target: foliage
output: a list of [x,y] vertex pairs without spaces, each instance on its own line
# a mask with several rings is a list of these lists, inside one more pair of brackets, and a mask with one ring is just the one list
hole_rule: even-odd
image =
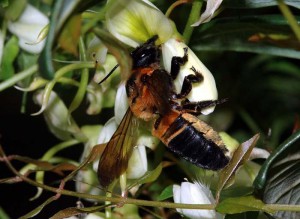
[[[147,154],[147,169],[138,178],[122,176],[105,189],[100,188],[96,174],[97,164],[107,142],[120,122],[119,113],[125,111],[119,98],[122,92],[118,87],[131,73],[131,56],[132,46],[121,40],[108,27],[111,10],[123,0],[98,1],[94,0],[58,1],[13,0],[0,2],[1,23],[0,32],[0,99],[1,103],[0,118],[0,168],[0,193],[20,189],[20,193],[28,188],[38,188],[23,200],[19,194],[1,197],[0,215],[14,217],[60,218],[92,215],[99,218],[141,218],[150,216],[154,218],[173,218],[176,209],[204,209],[217,212],[224,218],[265,218],[299,218],[300,207],[299,203],[300,167],[299,159],[300,65],[300,17],[295,15],[299,13],[300,5],[297,1],[224,0],[217,11],[203,23],[198,26],[193,26],[204,12],[208,1],[150,1],[172,21],[173,36],[186,43],[208,68],[212,72],[216,82],[220,99],[229,98],[226,102],[217,106],[212,115],[200,117],[218,131],[226,132],[224,139],[233,156],[228,166],[219,172],[206,171],[183,161],[166,150],[164,146],[150,135],[149,125],[144,122],[139,123],[137,142],[149,148],[137,152],[138,159],[143,159],[143,152]],[[214,203],[173,203],[173,184],[179,184],[184,180],[207,185],[214,195]],[[28,24],[20,18],[29,4],[34,6],[49,24],[39,24],[39,19],[29,21],[29,26],[38,28],[38,35],[30,36],[31,31],[13,31],[12,25]],[[272,154],[267,159],[252,159],[257,148],[265,149]],[[15,148],[13,142],[6,141],[8,131],[16,138],[21,137],[26,133],[27,141],[18,141]],[[40,118],[48,133],[44,138],[35,121]],[[152,26],[136,31],[136,40],[145,38],[140,33],[152,31]],[[118,64],[119,68],[103,83],[97,84]],[[30,198],[33,202],[17,212],[14,207],[18,201],[22,207]],[[27,117],[26,124],[18,121],[20,115]],[[35,148],[30,138],[41,139]],[[68,205],[59,203],[74,197]],[[133,20],[128,19],[128,26],[134,28]],[[26,132],[17,128],[26,126]],[[55,211],[49,211],[50,204]],[[114,118],[106,122],[114,114]]]

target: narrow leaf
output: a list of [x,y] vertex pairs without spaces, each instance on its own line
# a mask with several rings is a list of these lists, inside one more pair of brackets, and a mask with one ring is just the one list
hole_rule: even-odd
[[35,216],[41,212],[45,206],[46,206],[57,199],[57,197],[56,196],[52,196],[43,203],[33,210],[25,215],[19,218],[20,219],[24,219],[31,218]]
[[1,68],[0,73],[0,80],[5,80],[12,77],[15,73],[14,66],[13,67],[14,62],[17,57],[19,53],[18,39],[14,36],[12,36],[6,44],[5,44],[3,52]]
[[72,207],[64,209],[58,212],[49,219],[61,219],[69,217],[78,215],[84,213],[84,214],[89,213],[97,212],[103,209],[108,206],[95,206],[91,207],[83,208]]
[[136,185],[141,184],[149,183],[155,181],[159,176],[162,170],[162,163],[160,163],[155,169],[151,171],[147,171],[142,177],[133,183],[133,185],[130,185],[130,189],[131,188]]
[[[274,55],[299,59],[300,57],[300,51],[296,49],[300,47],[299,42],[293,38],[294,34],[283,16],[279,15],[264,15],[260,16],[254,15],[256,16],[233,17],[221,19],[216,19],[208,23],[202,25],[198,28],[195,29],[194,33],[195,37],[192,38],[190,44],[194,52],[213,51],[226,51],[249,52]],[[255,36],[261,36],[256,40]]]
[[161,193],[158,197],[157,199],[158,201],[162,201],[169,198],[173,197],[173,185],[170,185],[166,187]]
[[262,211],[270,213],[273,213],[274,211],[266,206],[262,201],[258,199],[253,196],[244,196],[246,197],[242,197],[230,198],[226,199],[219,204],[217,205],[216,210],[221,213],[224,214],[235,214],[250,211]]
[[221,191],[233,178],[239,166],[241,165],[248,160],[252,150],[256,144],[257,141],[259,137],[259,134],[257,134],[247,141],[241,144],[234,153],[232,158],[227,166],[221,171],[220,176],[219,182],[217,186],[216,195],[216,199],[218,202]]
[[51,60],[53,59],[52,50],[53,47],[56,46],[55,44],[57,37],[61,32],[64,25],[72,14],[80,12],[98,3],[98,1],[94,0],[85,0],[87,1],[75,0],[71,1],[67,0],[61,0],[59,1],[53,1],[53,8],[52,8],[50,21],[49,30],[47,37],[45,46],[39,58],[39,64],[40,72],[41,76],[45,78],[50,80],[54,78],[55,69]]

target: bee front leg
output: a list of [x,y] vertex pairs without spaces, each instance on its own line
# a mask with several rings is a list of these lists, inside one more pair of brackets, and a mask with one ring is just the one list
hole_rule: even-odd
[[[181,90],[182,91],[178,94],[175,93],[172,97],[174,99],[182,99],[186,97],[190,92],[192,89],[192,84],[194,83],[198,83],[202,81],[203,81],[203,75],[192,66],[191,69],[194,73],[195,74],[190,74],[186,76],[185,76]],[[173,80],[175,80],[178,75],[180,71],[180,67],[184,65],[188,60],[188,47],[184,48],[184,55],[183,57],[179,57],[175,56],[172,58],[171,65],[171,71],[170,73]]]

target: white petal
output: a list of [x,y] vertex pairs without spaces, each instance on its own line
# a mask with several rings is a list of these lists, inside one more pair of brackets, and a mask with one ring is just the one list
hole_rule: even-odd
[[104,219],[104,218],[100,216],[95,214],[96,213],[92,213],[88,214],[85,218],[84,216],[84,219]]
[[211,20],[212,19],[215,12],[219,7],[223,0],[207,0],[207,3],[206,8],[203,14],[201,15],[199,20],[191,26],[197,26],[201,24],[201,23],[205,23]]
[[128,103],[126,91],[125,84],[125,82],[121,83],[123,84],[120,84],[119,88],[118,88],[115,102],[115,106],[114,110],[116,122],[119,124],[124,116],[129,106]]
[[28,52],[33,53],[40,53],[44,46],[45,42],[45,40],[40,41],[42,42],[36,43],[39,35],[42,29],[49,23],[49,19],[43,14],[35,8],[32,6],[28,4],[25,9],[24,11],[17,21],[14,22],[8,21],[8,27],[9,31],[18,36],[19,40],[19,44],[21,48]]
[[150,38],[155,35],[159,36],[160,43],[164,42],[168,39],[173,35],[173,28],[168,18],[160,11],[153,5],[149,1],[127,0],[120,0],[110,7],[106,15],[106,24],[109,31],[117,38],[124,43],[133,47],[137,47],[140,43],[144,42]]
[[147,172],[148,168],[147,163],[147,159],[145,146],[138,146],[136,147],[135,147],[131,156],[128,164],[128,168],[126,172],[126,175],[128,179],[137,179],[141,177]]
[[[212,195],[209,189],[205,186],[198,183],[182,182],[181,186],[175,185],[173,187],[173,195],[174,201],[175,203],[194,204],[212,204],[214,201],[212,197]],[[217,216],[216,212],[213,210],[206,210],[200,209],[202,210],[180,209],[176,209],[178,212],[184,215],[189,218],[195,219],[199,218],[210,219],[216,218]]]
[[144,131],[140,130],[139,137],[138,135],[137,145],[142,145],[147,147],[153,150],[154,150],[160,141],[159,139],[155,137],[149,132]]
[[[214,78],[210,71],[206,67],[198,58],[191,49],[188,49],[188,61],[185,65],[180,68],[180,72],[174,82],[175,88],[177,93],[180,93],[184,78],[186,76],[193,73],[190,67],[193,67],[203,75],[204,79],[201,83],[197,84],[193,84],[193,89],[187,97],[191,102],[195,102],[209,100],[217,100],[218,96],[217,90]],[[173,56],[178,56],[182,57],[184,54],[184,48],[189,47],[182,42],[177,41],[176,39],[172,38],[162,45],[162,50],[164,67],[169,73],[171,69],[171,61]],[[212,112],[215,107],[211,107],[200,111],[206,115]]]
[[100,135],[99,135],[97,143],[100,144],[107,143],[109,141],[116,130],[118,126],[118,123],[116,123],[115,118],[116,117],[114,117],[109,120],[108,120],[104,126],[101,130]]

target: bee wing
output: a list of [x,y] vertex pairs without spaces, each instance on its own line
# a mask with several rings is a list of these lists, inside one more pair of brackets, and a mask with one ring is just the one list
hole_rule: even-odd
[[126,171],[128,164],[129,159],[132,153],[134,145],[134,135],[136,131],[134,128],[137,121],[134,117],[130,109],[128,108],[125,115],[122,120],[120,124],[108,143],[107,144],[101,157],[99,162],[98,169],[98,175],[99,181],[101,186],[106,187],[114,180],[120,176],[120,175]]
[[170,109],[170,100],[172,93],[173,88],[172,81],[172,80],[169,74],[164,70],[162,69],[158,69],[153,72],[151,76],[147,81],[147,86],[152,96],[155,101],[158,112],[162,115],[166,114]]

